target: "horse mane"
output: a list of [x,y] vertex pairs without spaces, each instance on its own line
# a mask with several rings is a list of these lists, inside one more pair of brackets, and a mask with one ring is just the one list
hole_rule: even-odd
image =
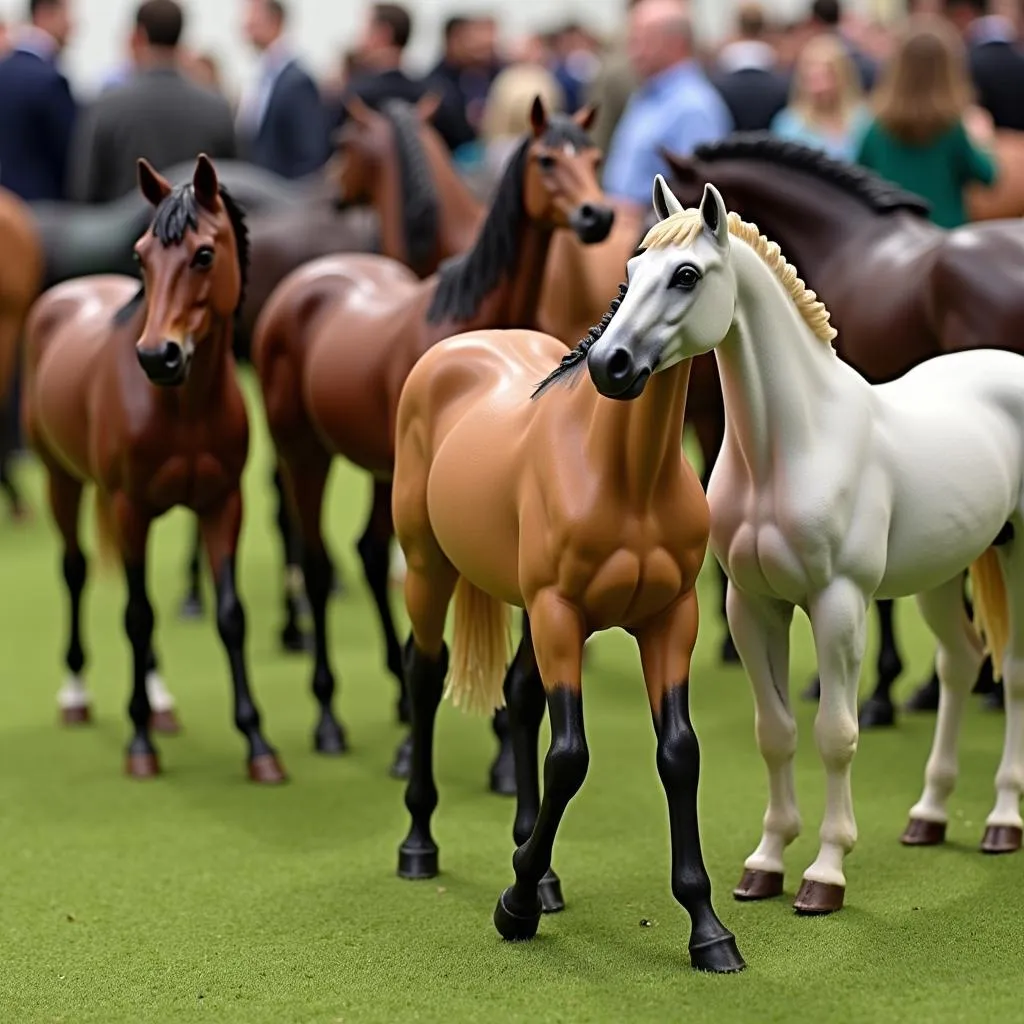
[[736,133],[719,142],[702,144],[696,147],[693,155],[702,162],[709,163],[728,160],[757,160],[809,174],[820,180],[836,186],[846,193],[864,202],[872,211],[883,214],[902,210],[924,217],[929,217],[932,208],[926,200],[897,186],[864,167],[834,159],[818,149],[782,139],[765,132]]
[[627,292],[627,283],[622,283],[619,287],[618,295],[613,299],[608,310],[602,317],[598,324],[590,328],[586,336],[561,360],[559,364],[537,387],[531,397],[534,401],[540,397],[555,384],[559,382],[571,384],[582,369],[588,353],[593,345],[602,337],[622,302]]
[[403,210],[403,233],[408,264],[419,276],[424,276],[437,249],[439,225],[439,201],[426,151],[420,136],[420,120],[413,106],[403,101],[389,100],[382,105],[381,112],[393,129]]
[[[437,286],[427,314],[427,322],[435,324],[450,320],[458,322],[469,320],[475,316],[482,302],[511,270],[518,260],[523,216],[523,190],[527,159],[533,136],[528,134],[523,137],[509,160],[484,223],[471,249],[446,261],[439,270]],[[571,117],[552,115],[541,142],[553,148],[568,144],[582,150],[593,145],[588,135]]]
[[[161,203],[157,209],[150,230],[165,248],[182,243],[187,233],[198,229],[199,219],[199,206],[193,187],[190,183],[175,188]],[[240,205],[222,184],[219,188],[219,195],[233,229],[240,272],[240,291],[235,313],[238,315],[244,302],[248,281],[250,257],[250,238],[244,212]],[[138,291],[129,302],[114,314],[114,324],[119,327],[130,321],[145,298],[145,286],[143,281]]]

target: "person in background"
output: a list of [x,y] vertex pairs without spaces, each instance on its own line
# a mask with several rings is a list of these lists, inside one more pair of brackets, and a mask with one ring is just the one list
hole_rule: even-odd
[[1004,15],[993,13],[994,6],[991,0],[947,0],[946,13],[963,34],[967,42],[970,70],[980,103],[991,115],[997,128],[1024,131],[1024,54],[1019,45],[1017,31],[1013,21]]
[[281,0],[246,0],[244,26],[246,37],[261,56],[257,79],[243,95],[237,118],[240,154],[252,163],[288,179],[304,177],[322,168],[331,154],[327,114],[316,83],[296,58],[285,37],[287,11]]
[[9,52],[13,45],[6,22],[0,20],[0,57],[4,56]]
[[805,46],[798,59],[791,89],[790,103],[772,121],[770,131],[780,137],[822,150],[834,158],[849,162],[855,159],[863,135],[870,121],[870,113],[866,107],[856,68],[846,48],[836,36],[828,34],[814,36]]
[[560,86],[565,98],[565,110],[572,115],[585,104],[587,92],[600,67],[600,61],[597,55],[597,41],[579,24],[571,22],[553,34],[552,43],[553,62],[552,71]]
[[27,201],[64,199],[70,146],[76,117],[76,107],[67,79],[58,68],[57,61],[70,36],[72,25],[66,0],[31,0],[29,7],[30,24],[15,35],[13,48],[0,60],[0,184]]
[[721,140],[733,129],[728,107],[695,60],[692,24],[687,6],[675,0],[641,0],[629,11],[628,50],[633,70],[642,84],[630,99],[612,138],[604,175],[604,187],[610,195],[633,203],[646,212],[649,207],[652,182],[657,172],[667,173],[662,147],[687,156],[698,144]]
[[225,92],[219,61],[214,54],[207,52],[189,54],[185,69],[189,77],[199,85],[211,91],[224,96]]
[[965,186],[976,181],[990,186],[996,178],[996,167],[991,155],[978,141],[991,142],[992,132],[984,118],[971,117],[973,93],[963,44],[950,24],[935,15],[916,15],[910,19],[897,41],[896,50],[881,79],[874,102],[875,117],[860,145],[858,162],[930,202],[932,221],[945,228],[956,228],[967,221],[963,194]]
[[137,158],[146,157],[159,171],[193,159],[202,151],[214,159],[234,159],[236,150],[233,116],[226,100],[189,80],[181,71],[179,45],[184,26],[184,14],[176,0],[146,0],[136,11],[133,48],[138,69],[129,82],[101,94],[80,121],[73,144],[70,171],[70,195],[76,202],[99,203],[114,200],[137,188]]
[[844,30],[842,5],[839,0],[813,0],[810,11],[809,22],[812,37],[823,34],[835,35],[840,40],[855,66],[860,79],[861,88],[866,93],[873,89],[878,76],[878,69],[875,63],[849,36]]
[[788,78],[778,70],[778,60],[775,50],[766,38],[767,29],[764,11],[761,3],[743,3],[738,12],[738,30],[736,39],[725,46],[718,55],[718,69],[711,79],[728,106],[737,131],[763,131],[768,129],[774,117],[787,105],[789,90]]
[[[597,111],[590,133],[595,144],[606,154],[610,148],[612,138],[628,102],[638,85],[627,50],[623,33],[617,33],[607,40],[599,59],[599,66],[588,90],[586,100]],[[640,0],[625,0],[626,15]],[[685,4],[688,0],[680,0]]]

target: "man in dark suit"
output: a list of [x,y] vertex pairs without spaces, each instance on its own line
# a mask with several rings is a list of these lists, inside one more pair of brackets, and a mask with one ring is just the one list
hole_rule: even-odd
[[69,147],[77,111],[67,80],[57,67],[56,60],[67,41],[71,28],[66,0],[31,0],[29,7],[31,24],[17,36],[13,49],[0,61],[0,184],[28,201],[64,199]]
[[234,159],[236,152],[234,119],[226,100],[189,80],[180,69],[178,48],[184,25],[183,9],[173,0],[147,0],[138,9],[132,42],[135,70],[128,82],[102,93],[83,116],[73,144],[70,177],[70,195],[78,202],[97,203],[114,200],[136,188],[137,158],[146,157],[158,170],[193,159],[202,151],[215,159]]
[[253,163],[287,178],[297,178],[313,173],[325,164],[330,154],[330,146],[327,116],[317,85],[291,52],[284,37],[286,10],[281,0],[247,0],[244,29],[249,40],[262,55],[257,79],[243,97],[238,117],[241,154]]
[[765,39],[766,26],[764,12],[760,3],[745,3],[738,12],[738,36],[734,41],[726,45],[719,54],[717,71],[712,75],[712,81],[729,107],[737,131],[768,131],[772,118],[788,103],[789,82],[786,76],[777,70],[777,58],[774,49]]
[[996,128],[1024,131],[1024,54],[1020,47],[1015,26],[1007,17],[991,13],[991,0],[947,0],[946,12],[964,34],[968,47],[970,68],[980,104],[991,114]]

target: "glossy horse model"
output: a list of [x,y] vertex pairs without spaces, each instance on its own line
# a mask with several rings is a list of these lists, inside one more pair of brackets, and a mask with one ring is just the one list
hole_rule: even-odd
[[[614,213],[602,203],[596,176],[598,153],[584,131],[591,114],[584,110],[575,120],[547,116],[538,100],[533,109],[533,134],[525,137],[508,167],[473,249],[445,265],[440,274],[421,282],[407,267],[383,257],[339,256],[315,262],[288,278],[270,300],[258,327],[253,353],[282,472],[300,526],[305,558],[305,582],[313,612],[316,646],[313,691],[321,709],[314,742],[320,752],[343,752],[346,739],[331,707],[335,686],[326,645],[326,606],[330,564],[320,527],[324,489],[333,457],[339,453],[385,482],[390,479],[394,462],[395,426],[399,395],[412,365],[436,342],[464,329],[496,325],[534,325],[538,300],[554,229],[571,226],[582,238],[596,243],[608,235]],[[387,636],[389,669],[402,684],[401,653],[387,607],[387,560],[382,561],[373,590],[391,633]],[[492,775],[492,788],[508,793],[513,786],[510,748],[505,745]],[[394,770],[401,776],[407,771],[408,745],[404,743]],[[379,536],[390,537],[393,529],[389,513]]]
[[[860,168],[834,161],[811,149],[755,133],[699,148],[692,159],[672,157],[673,186],[685,202],[697,202],[698,182],[713,181],[731,209],[755,221],[807,275],[807,283],[827,304],[838,333],[836,352],[873,384],[889,381],[935,355],[988,346],[1024,353],[1024,221],[989,222],[946,231],[928,221],[924,202]],[[878,685],[860,713],[862,727],[891,724],[895,720],[890,688],[903,670],[892,627],[892,602],[878,602],[882,643],[878,657]],[[724,426],[720,389],[714,383],[714,361],[697,359],[688,417],[696,427],[708,466],[714,462]],[[938,683],[914,699],[916,706],[934,706]]]
[[18,363],[19,344],[27,315],[43,285],[43,256],[40,240],[34,226],[29,208],[13,193],[0,189],[0,335],[0,486],[8,501],[12,515],[19,517],[24,511],[22,499],[10,475],[11,440],[8,427],[11,412],[8,407]]
[[792,773],[797,729],[788,698],[789,640],[794,607],[804,608],[811,622],[822,687],[814,734],[827,776],[819,855],[805,872],[794,905],[803,914],[825,914],[842,908],[846,885],[842,863],[857,839],[850,772],[858,738],[857,692],[870,598],[918,595],[920,611],[939,644],[940,708],[923,797],[913,808],[904,843],[931,844],[944,839],[947,800],[955,780],[957,732],[966,700],[983,660],[982,641],[963,609],[962,575],[971,569],[979,624],[1007,683],[1007,735],[982,849],[996,854],[1021,846],[1020,792],[1024,781],[1024,551],[1016,539],[1024,525],[1024,360],[1007,351],[977,350],[928,361],[891,383],[873,386],[836,355],[828,312],[785,260],[778,246],[726,208],[720,194],[708,184],[699,212],[672,203],[673,214],[647,236],[643,253],[630,262],[628,292],[603,337],[588,348],[588,368],[600,393],[635,401],[681,361],[714,350],[727,409],[725,440],[710,480],[711,545],[728,576],[728,621],[755,695],[757,740],[769,774],[769,797],[761,843],[747,860],[736,898],[760,900],[783,892],[783,852],[801,831]]
[[[412,627],[406,659],[413,724],[413,758],[405,800],[413,821],[399,852],[399,875],[410,878],[434,877],[439,855],[429,827],[438,800],[432,765],[434,721],[449,668],[443,636],[448,608],[454,595],[455,627],[449,690],[455,703],[488,711],[507,699],[523,795],[537,788],[537,733],[546,700],[551,726],[542,805],[521,801],[515,824],[514,885],[502,892],[493,917],[497,929],[509,941],[534,938],[547,895],[559,882],[550,870],[553,846],[562,815],[584,781],[589,761],[582,702],[582,650],[587,636],[618,625],[637,640],[657,738],[657,766],[668,799],[672,854],[672,892],[691,917],[690,957],[694,968],[729,973],[745,966],[732,936],[714,913],[700,847],[697,808],[699,751],[689,712],[689,679],[698,621],[695,582],[706,552],[709,516],[700,482],[679,449],[690,365],[679,361],[632,404],[602,399],[588,383],[568,392],[545,391],[584,367],[580,355],[566,356],[559,340],[536,332],[477,331],[450,338],[430,350],[413,369],[400,400],[394,498],[395,525],[408,562],[404,593]],[[522,649],[503,686],[510,604],[527,610],[533,644]],[[591,345],[614,317],[610,314],[588,335]],[[534,402],[527,397],[545,373]]]
[[65,283],[45,293],[32,311],[27,334],[24,421],[26,433],[47,470],[51,511],[64,543],[64,575],[70,600],[70,635],[66,658],[69,678],[60,698],[66,721],[88,719],[89,700],[82,676],[85,660],[81,639],[80,606],[88,566],[79,541],[79,512],[85,483],[95,484],[101,539],[120,553],[129,591],[124,623],[133,653],[133,682],[129,713],[134,731],[127,753],[128,774],[145,779],[160,770],[150,734],[153,697],[169,700],[155,678],[156,663],[152,646],[154,614],[146,592],[146,550],[151,522],[172,507],[183,505],[198,514],[217,591],[217,625],[227,653],[233,685],[235,723],[248,743],[248,772],[255,782],[279,782],[285,774],[261,731],[260,718],[249,688],[245,654],[245,614],[236,589],[235,561],[242,516],[241,478],[248,452],[248,422],[232,355],[233,323],[245,291],[248,250],[245,220],[206,157],[200,155],[191,184],[174,188],[144,161],[139,162],[140,189],[155,211],[153,223],[136,245],[144,287],[128,277],[98,276]]

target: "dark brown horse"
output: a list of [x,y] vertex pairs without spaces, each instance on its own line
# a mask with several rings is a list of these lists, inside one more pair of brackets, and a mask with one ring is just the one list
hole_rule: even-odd
[[[760,134],[740,135],[722,143],[698,148],[694,158],[670,157],[676,192],[684,202],[696,202],[707,180],[720,190],[729,208],[759,225],[805,273],[807,282],[827,305],[839,334],[835,344],[838,354],[874,384],[892,380],[932,356],[971,348],[992,347],[1024,352],[1024,222],[993,221],[946,231],[929,222],[926,203],[861,168],[831,160],[817,151]],[[699,436],[706,463],[712,465],[721,442],[724,417],[714,360],[696,360],[687,414]],[[893,635],[891,602],[879,602],[882,642],[876,691],[862,709],[861,726],[892,724],[895,716],[889,690],[903,668]]]
[[[314,742],[320,752],[336,753],[345,750],[345,736],[331,708],[335,685],[328,658],[325,615],[330,564],[319,526],[324,490],[333,455],[342,454],[381,480],[389,482],[394,463],[396,408],[402,386],[413,365],[436,341],[469,328],[534,325],[551,240],[556,228],[572,227],[583,241],[601,242],[612,227],[613,211],[603,203],[596,172],[599,154],[585,132],[592,113],[585,111],[574,120],[547,116],[538,100],[533,109],[533,134],[525,137],[508,166],[474,247],[460,258],[448,262],[439,274],[421,283],[407,267],[383,257],[339,256],[312,263],[287,279],[270,300],[258,326],[252,352],[286,486],[296,510],[303,541],[306,585],[313,613],[317,649],[312,689],[321,709]],[[503,736],[502,752],[492,771],[492,789],[515,791],[511,749]],[[391,625],[389,664],[401,684],[401,661]],[[394,773],[407,774],[408,743],[404,743]],[[393,531],[389,507],[380,532],[389,539]]]
[[248,742],[248,772],[255,782],[280,782],[285,774],[261,731],[260,718],[249,688],[244,650],[246,617],[235,587],[235,561],[242,516],[241,476],[247,458],[249,429],[232,353],[235,317],[244,296],[248,258],[247,231],[241,211],[220,184],[211,161],[200,155],[191,184],[174,188],[144,161],[139,162],[139,188],[156,211],[153,223],[136,245],[144,287],[129,277],[99,276],[68,282],[47,292],[34,307],[27,331],[24,418],[26,433],[47,469],[51,510],[64,543],[64,575],[70,599],[70,640],[65,661],[71,677],[62,704],[87,718],[88,701],[81,675],[85,664],[80,627],[80,601],[86,578],[86,560],[79,542],[79,514],[84,485],[95,484],[101,539],[119,550],[129,591],[124,623],[133,652],[133,685],[129,711],[134,730],[127,757],[128,774],[142,778],[158,773],[157,754],[150,737],[151,709],[147,681],[156,667],[152,647],[154,616],[146,591],[146,550],[151,522],[174,506],[185,506],[198,514],[217,592],[217,625],[227,653],[234,690],[235,724]]

